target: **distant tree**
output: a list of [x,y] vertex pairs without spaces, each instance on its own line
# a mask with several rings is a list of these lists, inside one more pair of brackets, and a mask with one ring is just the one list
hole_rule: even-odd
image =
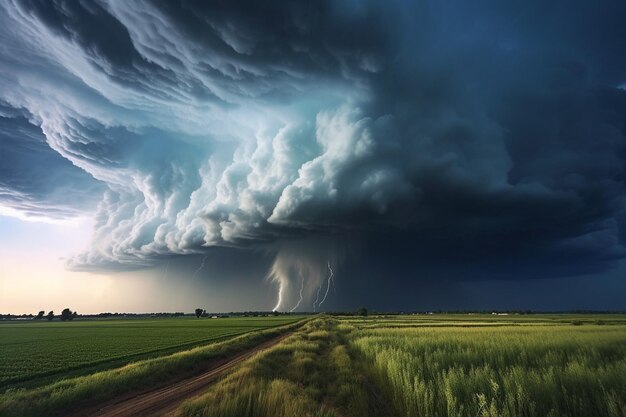
[[273,315],[275,316],[279,316],[281,314],[277,311],[273,311]]
[[196,308],[195,310],[195,314],[197,318],[200,318],[202,315],[204,310],[201,308]]
[[74,317],[72,312],[69,308],[65,308],[61,313],[61,320],[64,321],[68,321],[73,319]]
[[38,320],[39,320],[43,319],[45,312],[46,311],[39,311],[39,312],[35,318],[33,319]]
[[363,307],[358,310],[358,315],[363,316],[367,316],[368,314],[368,312],[367,308]]
[[52,321],[54,318],[54,312],[52,311],[50,311],[47,316],[47,320],[50,321]]
[[72,314],[72,318],[71,318],[72,320],[78,317],[78,314],[75,310]]

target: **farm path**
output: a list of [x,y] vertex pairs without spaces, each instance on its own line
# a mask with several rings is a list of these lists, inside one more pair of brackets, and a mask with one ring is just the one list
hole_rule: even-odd
[[73,417],[91,416],[96,417],[121,417],[162,416],[172,411],[185,400],[201,394],[212,383],[226,371],[232,368],[261,351],[269,348],[277,344],[292,333],[287,333],[258,345],[253,348],[235,355],[231,357],[216,361],[209,370],[199,375],[179,381],[173,384],[119,400],[114,402],[110,402],[99,408],[89,410],[87,415],[84,410]]

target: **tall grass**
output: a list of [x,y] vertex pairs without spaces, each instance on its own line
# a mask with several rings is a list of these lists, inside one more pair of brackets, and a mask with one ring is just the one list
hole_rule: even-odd
[[624,417],[626,413],[626,326],[561,326],[441,328],[369,329],[353,332],[353,344],[372,365],[379,385],[391,401],[397,413],[402,416],[517,417],[547,416],[592,417]]
[[370,400],[361,374],[348,353],[347,347],[336,327],[336,320],[321,318],[308,323],[299,331],[276,346],[250,359],[228,377],[212,387],[201,397],[183,404],[176,412],[175,416],[214,417],[312,417],[367,416],[370,410]]

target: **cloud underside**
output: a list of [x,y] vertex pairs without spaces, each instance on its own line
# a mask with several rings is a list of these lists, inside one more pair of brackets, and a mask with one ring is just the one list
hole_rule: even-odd
[[329,247],[341,253],[350,245],[394,263],[399,255],[434,273],[446,268],[467,278],[504,275],[559,276],[606,270],[624,256],[624,209],[626,92],[616,87],[626,82],[626,59],[617,40],[626,37],[621,20],[626,10],[616,2],[592,7],[579,2],[556,2],[545,10],[541,1],[514,6],[484,0],[483,8],[448,2],[412,7],[399,2],[322,2],[218,3],[14,1],[2,3],[0,81],[2,158],[0,203],[29,214],[63,217],[94,211],[95,227],[92,248],[70,260],[70,267],[80,269],[138,268],[174,254],[198,254],[214,246],[267,249],[282,252],[270,273],[282,285],[299,285],[301,275],[319,276],[302,290],[313,299],[328,272]]
[[96,181],[87,173],[77,167],[54,151],[46,144],[45,137],[38,127],[30,123],[24,112],[0,105],[0,201],[4,209],[21,216],[43,219],[61,220],[66,218],[84,215],[92,209],[104,191],[104,186]]

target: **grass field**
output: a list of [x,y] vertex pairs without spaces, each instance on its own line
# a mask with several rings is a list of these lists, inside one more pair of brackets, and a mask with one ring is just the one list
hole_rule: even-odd
[[444,327],[388,328],[383,323],[360,331],[356,331],[352,343],[372,366],[377,383],[385,393],[399,416],[480,416],[484,417],[531,416],[567,416],[576,417],[609,416],[618,417],[626,415],[626,325],[538,325],[485,327]]
[[4,323],[0,324],[0,387],[35,379],[50,375],[62,375],[67,372],[96,366],[100,369],[112,366],[119,366],[131,360],[162,355],[238,335],[251,331],[294,322],[299,317],[291,316],[279,316],[279,317],[200,319],[195,318],[102,320],[63,322],[34,322]]
[[291,335],[278,344],[257,354],[226,374],[202,395],[182,403],[171,415],[178,417],[383,417],[387,416],[470,417],[626,417],[626,315],[526,315],[496,316],[478,315],[427,315],[356,317],[334,317],[322,315],[300,323],[254,331],[201,347],[85,376],[63,380],[39,388],[4,392],[0,397],[0,416],[59,416],[71,409],[76,410],[131,392],[198,373],[203,363],[250,348],[281,333],[293,331]]
[[322,318],[315,320],[279,345],[249,361],[229,377],[209,389],[205,395],[181,406],[176,413],[177,417],[278,417],[285,416],[336,417],[343,416],[514,417],[559,416],[582,417],[626,417],[626,317],[619,315],[562,315],[502,316],[480,315],[423,315],[409,316]]

